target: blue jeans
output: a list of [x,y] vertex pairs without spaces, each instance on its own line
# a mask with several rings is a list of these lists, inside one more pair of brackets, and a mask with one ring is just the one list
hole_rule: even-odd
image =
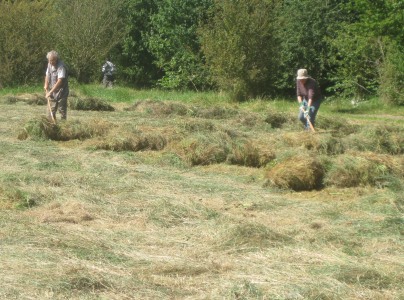
[[[310,109],[308,114],[311,122],[314,128],[315,125],[315,121],[317,113],[320,107],[321,101],[321,99],[317,99],[319,100],[312,102],[312,107],[314,107],[314,110]],[[298,118],[303,124],[306,130],[308,130],[310,129],[309,124],[305,116],[304,117],[304,113],[300,108]],[[308,106],[307,108],[308,101],[304,99],[302,102],[304,110],[307,110]]]

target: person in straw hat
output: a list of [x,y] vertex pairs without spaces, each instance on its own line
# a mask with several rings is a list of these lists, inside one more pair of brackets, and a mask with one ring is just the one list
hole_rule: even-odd
[[300,69],[297,71],[296,86],[297,100],[300,105],[298,119],[303,123],[305,130],[310,130],[310,125],[308,119],[309,119],[314,129],[315,124],[315,120],[322,100],[322,96],[318,82],[314,79],[309,76],[306,69]]

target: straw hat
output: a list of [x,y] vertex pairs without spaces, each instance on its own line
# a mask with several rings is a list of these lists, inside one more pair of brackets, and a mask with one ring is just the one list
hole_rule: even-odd
[[297,78],[298,80],[302,79],[306,79],[310,77],[308,74],[307,70],[305,69],[299,69],[297,72]]

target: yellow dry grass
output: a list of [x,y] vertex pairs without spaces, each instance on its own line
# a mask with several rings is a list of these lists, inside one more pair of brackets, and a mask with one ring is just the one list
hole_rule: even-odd
[[[198,116],[180,115],[153,115],[145,105],[140,111],[126,110],[124,105],[118,104],[114,112],[89,112],[69,110],[67,126],[75,124],[74,128],[100,128],[97,135],[66,141],[27,139],[19,140],[18,135],[30,120],[40,118],[45,112],[45,107],[16,103],[0,105],[0,299],[353,299],[399,299],[403,297],[402,214],[397,205],[399,193],[379,186],[362,186],[355,188],[328,186],[320,190],[296,192],[265,187],[267,173],[281,165],[292,174],[301,164],[303,173],[313,160],[298,156],[298,152],[324,155],[306,146],[321,137],[307,137],[310,143],[296,143],[299,133],[291,129],[273,129],[263,126],[259,120],[238,125],[231,117],[240,118],[233,111],[205,110]],[[253,167],[231,164],[227,161],[191,167],[183,157],[197,153],[183,146],[192,138],[210,145],[225,146],[230,155],[237,148],[243,158],[242,149],[268,151],[271,157],[267,166]],[[165,138],[166,146],[154,149],[99,149],[95,146],[128,136]],[[384,165],[391,175],[400,178],[402,155],[372,154],[359,151],[360,155]],[[338,162],[339,157],[351,153],[339,153],[322,159],[321,163],[327,167]],[[254,147],[232,148],[235,142],[248,141]],[[292,143],[280,139],[280,135],[291,135]],[[205,150],[202,142],[196,149]]]

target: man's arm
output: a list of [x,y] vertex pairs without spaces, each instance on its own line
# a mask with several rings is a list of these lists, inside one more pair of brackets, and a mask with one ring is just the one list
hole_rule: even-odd
[[49,79],[47,75],[46,74],[44,84],[44,89],[46,93],[48,90]]
[[48,93],[47,91],[46,97],[51,97],[52,94],[57,91],[62,87],[64,78],[59,78],[56,83]]

